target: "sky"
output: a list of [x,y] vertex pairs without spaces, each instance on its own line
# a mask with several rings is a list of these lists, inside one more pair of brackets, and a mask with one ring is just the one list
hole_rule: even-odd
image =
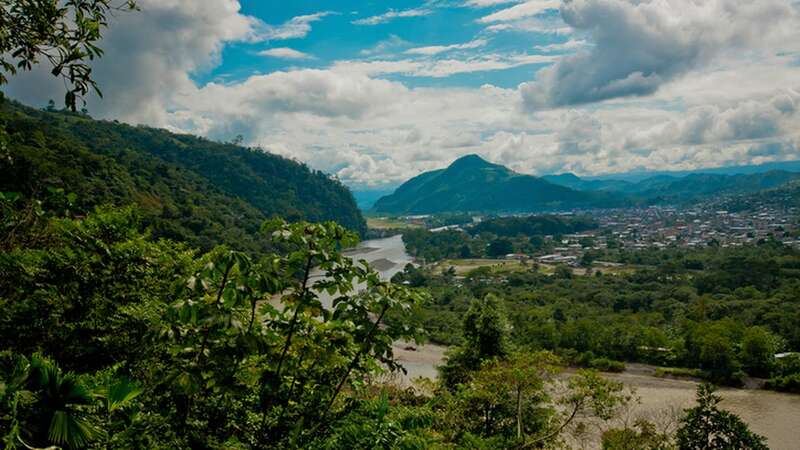
[[[107,55],[91,64],[105,97],[89,96],[86,103],[91,116],[159,127],[227,142],[241,135],[245,144],[301,161],[335,176],[357,190],[391,187],[424,171],[444,167],[458,157],[474,153],[518,171],[538,175],[567,172],[592,175],[648,170],[684,170],[800,159],[800,0],[291,0],[138,0],[141,11],[115,14],[101,44]],[[63,97],[63,86],[43,65],[14,79],[5,89],[8,95],[35,107]]]

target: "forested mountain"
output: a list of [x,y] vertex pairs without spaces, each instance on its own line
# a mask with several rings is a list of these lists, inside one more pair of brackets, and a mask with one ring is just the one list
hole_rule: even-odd
[[656,175],[634,183],[621,180],[587,180],[570,173],[557,175],[549,175],[542,178],[552,183],[582,191],[601,191],[622,193],[649,204],[666,203],[685,203],[723,194],[741,194],[752,193],[780,186],[800,178],[800,173],[781,170],[772,170],[767,172],[744,174],[723,174],[695,173],[682,176]]
[[755,193],[744,194],[728,196],[720,200],[719,204],[719,208],[735,212],[751,210],[766,207],[770,207],[778,209],[800,208],[800,181],[797,181],[788,183],[777,188],[762,191]]
[[552,183],[578,190],[591,191],[624,191],[633,184],[626,181],[618,180],[589,180],[581,178],[571,173],[566,173],[557,175],[545,175],[540,178]]
[[725,175],[703,174],[694,174],[681,178],[650,179],[637,184],[632,192],[639,196],[646,198],[650,203],[674,203],[689,202],[723,194],[729,194],[752,193],[781,186],[794,180],[800,180],[800,173],[781,171],[777,171],[755,174]]
[[302,164],[261,151],[147,127],[95,120],[83,115],[35,110],[6,100],[0,106],[0,119],[8,134],[6,156],[0,166],[0,191],[19,192],[23,195],[41,197],[50,187],[77,194],[77,204],[80,210],[87,211],[100,204],[137,204],[155,237],[169,237],[206,250],[220,243],[235,244],[236,248],[254,250],[262,248],[256,232],[265,218],[279,216],[292,220],[325,221],[333,220],[353,230],[364,233],[366,225],[349,190],[339,182]]
[[445,169],[423,173],[400,186],[395,193],[377,200],[374,211],[388,213],[410,213],[419,214],[460,211],[499,212],[515,212],[553,210],[578,207],[594,207],[620,206],[626,203],[620,196],[598,192],[583,192],[557,185],[533,176],[519,174],[501,165],[489,163],[476,155],[468,155],[457,160]]

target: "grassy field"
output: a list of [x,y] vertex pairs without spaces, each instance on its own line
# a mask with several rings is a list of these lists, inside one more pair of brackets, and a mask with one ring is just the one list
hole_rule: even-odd
[[495,271],[511,271],[528,270],[529,267],[522,265],[519,261],[513,260],[487,259],[448,259],[440,262],[436,264],[436,269],[443,271],[447,270],[452,266],[455,270],[457,275],[464,275],[473,270],[483,267],[490,267]]
[[398,219],[393,218],[373,217],[367,217],[366,219],[368,228],[377,230],[392,229],[415,228],[419,228],[419,225],[411,224]]
[[[524,264],[516,260],[492,259],[449,259],[436,263],[433,270],[443,272],[447,270],[451,267],[455,269],[457,275],[464,275],[473,270],[484,267],[490,267],[495,272],[528,271],[535,262],[528,262]],[[632,273],[636,270],[635,267],[625,266],[611,268],[607,267],[592,267],[593,272],[600,271],[607,275],[620,275]],[[554,273],[557,266],[546,264],[538,264],[538,268],[539,272],[550,275]],[[573,272],[577,275],[585,275],[587,269],[581,268],[572,268]]]

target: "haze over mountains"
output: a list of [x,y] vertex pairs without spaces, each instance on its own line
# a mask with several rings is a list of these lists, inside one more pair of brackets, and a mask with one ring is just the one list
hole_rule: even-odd
[[[781,186],[800,178],[800,173],[786,170],[769,170],[772,166],[761,168],[753,166],[740,168],[743,173],[732,174],[720,173],[693,173],[674,175],[659,174],[636,181],[627,181],[623,179],[584,179],[570,173],[537,177],[517,173],[503,166],[488,162],[476,155],[468,155],[457,160],[447,168],[424,173],[404,183],[393,194],[382,197],[374,205],[374,212],[395,214],[402,213],[422,214],[463,211],[484,212],[527,212],[584,208],[594,208],[694,202],[715,195],[752,193]],[[786,168],[800,168],[800,165],[788,162]],[[722,172],[723,168],[710,171]]]

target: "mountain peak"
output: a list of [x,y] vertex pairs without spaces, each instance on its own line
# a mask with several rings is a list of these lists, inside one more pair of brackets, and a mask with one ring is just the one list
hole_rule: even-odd
[[495,165],[487,161],[480,156],[476,154],[470,154],[461,157],[454,161],[447,169],[465,169],[476,168],[491,167]]

